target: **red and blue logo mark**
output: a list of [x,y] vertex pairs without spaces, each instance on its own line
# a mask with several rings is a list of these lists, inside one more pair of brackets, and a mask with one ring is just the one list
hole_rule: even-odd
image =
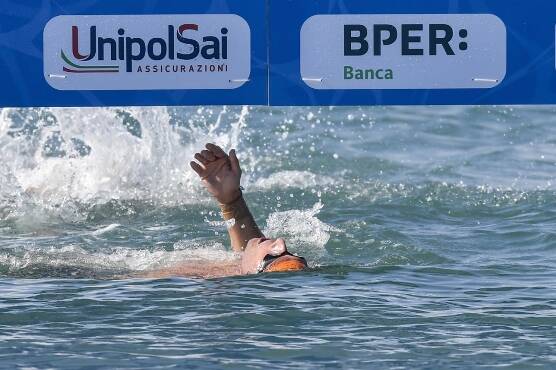
[[[98,36],[96,26],[89,27],[89,52],[86,54],[82,52],[78,26],[72,26],[71,54],[75,60],[70,59],[62,49],[61,57],[65,64],[63,71],[71,73],[115,73],[120,72],[120,66],[113,62],[125,62],[125,72],[134,72],[134,62],[142,61],[147,58],[152,61],[169,60],[180,60],[189,61],[199,57],[205,60],[226,60],[228,56],[228,28],[222,27],[218,36],[206,35],[199,38],[186,37],[186,32],[198,32],[200,27],[196,24],[183,24],[176,28],[172,25],[168,25],[166,37],[153,37],[149,39],[127,36],[124,28],[118,28],[118,37],[104,37]],[[93,64],[85,63],[92,61],[96,62]]]
[[[63,72],[76,73],[110,73],[119,72],[119,65],[84,65],[71,61],[66,55],[62,49],[61,51],[61,57],[67,65],[63,67]],[[79,30],[77,26],[72,26],[72,51],[73,57],[79,61],[84,62],[92,60],[96,54],[96,26],[91,27],[91,43],[89,55],[82,55],[79,50]]]

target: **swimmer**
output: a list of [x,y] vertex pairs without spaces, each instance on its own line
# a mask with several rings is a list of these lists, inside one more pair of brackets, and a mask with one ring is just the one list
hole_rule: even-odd
[[175,276],[190,276],[207,278],[261,273],[266,272],[297,271],[308,267],[305,259],[288,252],[284,239],[280,238],[272,239],[266,238],[260,230],[247,206],[240,187],[241,170],[239,161],[233,148],[227,155],[218,145],[207,143],[206,149],[194,155],[195,161],[190,162],[191,167],[199,176],[204,186],[220,205],[223,219],[228,223],[228,231],[231,243],[232,249],[239,254],[239,259],[231,262],[211,263],[184,263],[174,267],[150,272],[145,276],[155,278]]

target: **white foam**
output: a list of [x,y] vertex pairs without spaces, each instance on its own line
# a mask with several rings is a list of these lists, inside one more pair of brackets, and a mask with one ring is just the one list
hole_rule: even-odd
[[48,268],[71,267],[90,270],[99,272],[106,271],[146,271],[173,266],[185,261],[220,261],[224,262],[237,259],[237,255],[226,248],[220,243],[210,242],[180,241],[174,245],[173,250],[165,250],[160,248],[148,249],[136,249],[124,247],[113,247],[94,252],[88,251],[77,245],[72,245],[61,247],[40,248],[35,246],[28,246],[9,251],[0,251],[0,265],[7,267],[8,271],[12,273],[25,270],[32,266],[39,266],[47,272]]
[[317,175],[308,171],[303,171],[288,170],[284,171],[281,171],[274,173],[267,177],[258,179],[254,184],[257,187],[265,189],[276,188],[286,189],[287,188],[295,188],[302,189],[313,188],[319,186],[324,186],[333,184],[334,180],[327,176]]
[[[241,131],[245,126],[249,110],[245,106],[237,115],[224,107],[215,122],[208,122],[203,109],[194,113],[188,124],[177,127],[171,124],[172,118],[167,108],[161,107],[146,108],[93,108],[2,109],[0,115],[0,144],[2,148],[0,170],[0,216],[4,219],[9,216],[19,219],[32,218],[34,223],[40,222],[40,218],[60,217],[72,221],[87,216],[81,211],[88,206],[102,204],[112,201],[137,200],[163,206],[185,205],[209,200],[209,195],[203,190],[197,176],[189,167],[189,162],[195,152],[199,150],[209,141],[222,145],[226,149],[238,145]],[[137,123],[139,133],[133,133],[123,120],[121,112]],[[242,164],[249,166],[250,159],[247,153],[242,153]]]
[[120,226],[122,225],[115,223],[114,223],[96,230],[91,233],[94,236],[98,236],[109,232],[113,230],[114,230]]
[[266,226],[263,231],[266,236],[271,237],[281,237],[285,238],[288,244],[288,249],[294,252],[299,252],[304,254],[312,259],[316,259],[326,254],[324,247],[330,238],[330,232],[339,232],[340,230],[319,220],[316,216],[323,207],[323,203],[317,202],[312,208],[304,210],[291,210],[271,213],[266,221]]

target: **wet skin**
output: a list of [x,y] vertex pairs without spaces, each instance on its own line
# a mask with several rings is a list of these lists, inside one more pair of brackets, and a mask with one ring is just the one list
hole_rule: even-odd
[[206,278],[228,276],[243,274],[255,274],[261,272],[293,271],[305,269],[307,265],[305,259],[293,255],[288,252],[284,239],[280,238],[271,239],[264,236],[249,210],[242,193],[240,186],[240,180],[242,172],[235,150],[231,149],[228,155],[221,147],[211,143],[207,143],[204,149],[193,156],[199,162],[190,162],[191,167],[199,176],[202,183],[206,189],[220,205],[224,220],[234,220],[228,228],[232,249],[241,256],[238,260],[222,262],[218,261],[200,264],[196,263],[183,263],[174,267],[151,272],[147,276],[155,277],[172,276],[197,276]]
[[300,264],[306,265],[305,261],[302,258],[284,253],[288,252],[285,241],[282,238],[270,239],[264,237],[260,237],[249,240],[242,255],[241,262],[241,272],[244,274],[251,274],[259,272],[266,256],[272,256],[277,257],[271,261],[272,265],[278,264],[287,260],[296,261]]

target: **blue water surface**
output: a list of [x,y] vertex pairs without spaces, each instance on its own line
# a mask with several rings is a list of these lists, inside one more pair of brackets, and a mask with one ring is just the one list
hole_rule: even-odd
[[[0,368],[248,369],[365,368],[411,369],[486,368],[553,368],[556,364],[556,131],[554,107],[310,107],[302,108],[234,107],[2,110],[0,128]],[[267,236],[284,236],[290,249],[309,258],[310,271],[207,279],[180,277],[149,279],[140,277],[146,272],[192,261],[200,264],[234,259],[216,207],[187,166],[191,157],[207,140],[237,149],[244,171],[245,196]]]

